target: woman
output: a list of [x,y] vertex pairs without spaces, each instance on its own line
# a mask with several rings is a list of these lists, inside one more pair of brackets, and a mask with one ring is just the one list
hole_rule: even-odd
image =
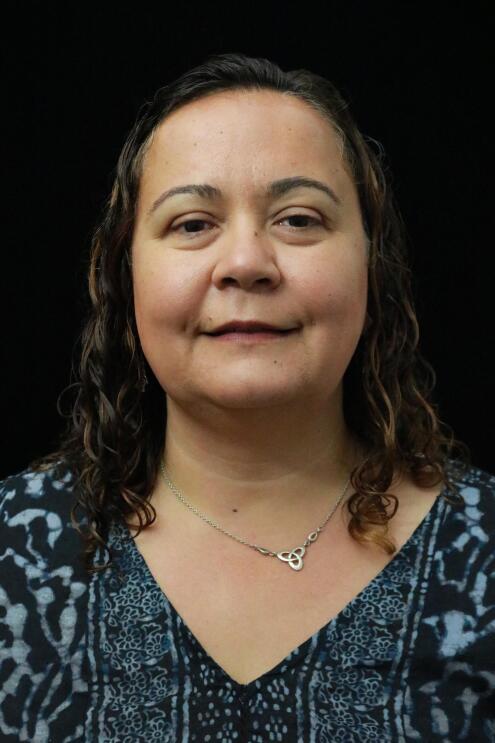
[[495,615],[493,563],[494,477],[470,465],[468,451],[439,419],[430,398],[435,374],[420,354],[401,224],[376,154],[357,129],[341,97],[329,82],[305,70],[284,72],[270,61],[231,54],[215,56],[164,88],[144,107],[122,150],[111,196],[93,240],[89,278],[92,308],[83,333],[75,398],[60,449],[2,483],[2,603],[4,607],[0,725],[4,740],[70,741],[471,741],[494,740]]

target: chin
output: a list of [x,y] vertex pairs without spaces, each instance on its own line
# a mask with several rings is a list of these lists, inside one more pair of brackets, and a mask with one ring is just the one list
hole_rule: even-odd
[[210,391],[207,395],[203,390],[203,399],[207,399],[209,403],[220,407],[232,409],[248,409],[265,408],[275,406],[288,405],[300,399],[301,393],[300,389],[270,389],[257,387],[253,384],[248,387],[243,385],[243,389],[227,389],[225,385],[219,392]]

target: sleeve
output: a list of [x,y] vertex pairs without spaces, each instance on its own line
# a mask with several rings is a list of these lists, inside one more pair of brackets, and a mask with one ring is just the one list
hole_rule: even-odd
[[425,587],[425,601],[421,615],[411,675],[416,720],[421,720],[423,734],[428,730],[432,740],[452,741],[495,741],[495,477],[479,469],[472,468],[458,485],[464,503],[462,507],[446,506],[438,530],[437,540],[428,559],[429,573]]
[[46,741],[67,739],[67,723],[71,708],[80,693],[85,694],[88,685],[84,666],[85,650],[85,621],[88,591],[82,568],[78,564],[79,536],[70,522],[71,491],[68,476],[61,480],[54,480],[50,472],[37,473],[27,470],[0,482],[0,739],[6,743],[21,740]]

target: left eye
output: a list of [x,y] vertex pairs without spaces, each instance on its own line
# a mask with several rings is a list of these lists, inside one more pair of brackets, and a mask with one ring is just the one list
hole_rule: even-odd
[[310,226],[321,226],[322,224],[321,220],[318,219],[309,215],[303,214],[294,214],[283,218],[279,221],[281,222],[292,219],[293,220],[309,220],[310,225],[297,225],[296,229],[305,227]]
[[[309,221],[310,224],[296,224],[296,226],[291,228],[297,231],[301,229],[306,229],[309,227],[318,226],[322,226],[321,220],[306,214],[293,214],[283,218],[278,222],[283,222],[287,220],[305,221]],[[187,220],[173,227],[172,230],[177,232],[188,225],[192,225],[211,224],[205,220],[197,219],[192,220]],[[204,230],[185,229],[185,234],[193,235],[198,234]]]

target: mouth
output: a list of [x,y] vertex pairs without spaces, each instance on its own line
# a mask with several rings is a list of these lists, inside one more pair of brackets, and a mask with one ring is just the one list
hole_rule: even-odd
[[287,327],[287,322],[274,324],[268,323],[263,320],[253,319],[248,320],[240,319],[233,319],[203,334],[218,342],[229,342],[247,344],[251,344],[285,339],[299,330],[299,326]]
[[246,330],[242,331],[238,330],[225,331],[220,333],[206,334],[213,340],[219,342],[228,342],[248,344],[285,339],[285,338],[294,334],[298,328],[283,330],[268,330],[264,329],[254,330]]

